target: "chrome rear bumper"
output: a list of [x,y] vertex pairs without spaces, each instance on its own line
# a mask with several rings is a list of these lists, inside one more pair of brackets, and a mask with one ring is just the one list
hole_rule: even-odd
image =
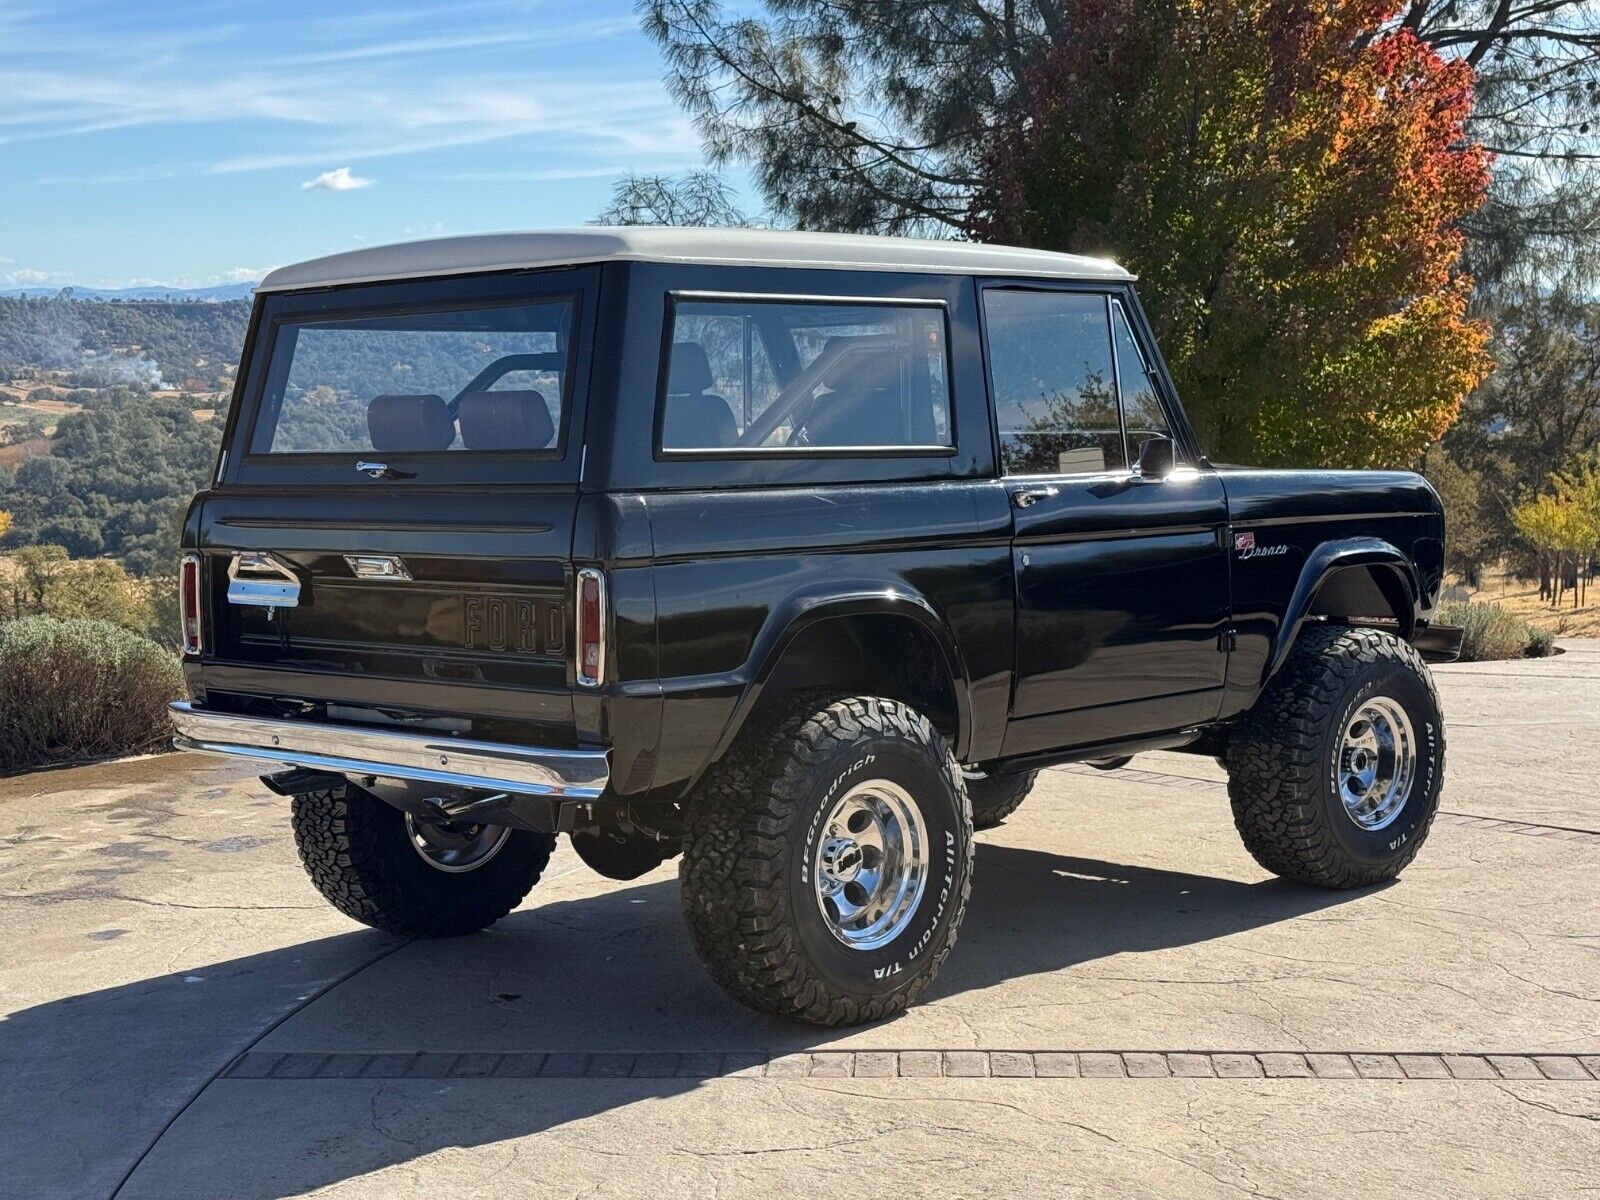
[[170,704],[176,748],[246,758],[354,776],[367,775],[523,795],[592,799],[600,797],[609,780],[609,752],[549,749],[467,740],[439,734],[410,733],[306,721],[262,718],[207,711],[184,701]]

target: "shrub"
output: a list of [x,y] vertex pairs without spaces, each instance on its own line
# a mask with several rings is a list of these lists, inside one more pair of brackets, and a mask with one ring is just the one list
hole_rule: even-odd
[[120,564],[107,559],[73,560],[62,546],[29,544],[0,559],[0,622],[35,614],[66,619],[102,619],[140,634],[150,631],[155,620],[148,585],[130,577]]
[[164,749],[172,732],[165,705],[184,694],[184,680],[178,658],[146,639],[104,621],[31,616],[0,624],[0,774],[40,766]]
[[1491,661],[1527,657],[1545,657],[1554,653],[1554,635],[1533,625],[1495,604],[1483,602],[1452,602],[1440,606],[1437,620],[1443,624],[1461,626],[1464,630],[1460,661]]

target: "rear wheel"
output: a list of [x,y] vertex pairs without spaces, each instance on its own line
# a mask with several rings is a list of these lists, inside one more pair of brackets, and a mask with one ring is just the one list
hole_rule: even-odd
[[358,787],[346,786],[296,795],[291,806],[291,823],[300,857],[314,885],[334,907],[357,921],[392,933],[417,937],[449,937],[484,929],[517,906],[542,875],[554,845],[553,837],[504,827],[436,819],[400,811]]
[[1393,878],[1416,856],[1436,814],[1443,775],[1445,742],[1439,702],[1428,669],[1412,647],[1389,633],[1373,629],[1322,627],[1303,633],[1283,668],[1230,738],[1226,761],[1234,820],[1248,850],[1264,868],[1285,878],[1329,888],[1361,887]]
[[988,829],[999,825],[1017,809],[1031,790],[1037,778],[1037,771],[990,775],[977,771],[963,769],[963,775],[972,810],[973,826],[976,830]]
[[753,725],[725,758],[709,771],[691,799],[681,877],[686,920],[696,950],[714,978],[738,1000],[764,1011],[826,1026],[877,1020],[902,1009],[931,982],[955,940],[969,893],[972,851],[971,822],[961,776],[943,739],[924,717],[894,700],[862,697],[801,705]]

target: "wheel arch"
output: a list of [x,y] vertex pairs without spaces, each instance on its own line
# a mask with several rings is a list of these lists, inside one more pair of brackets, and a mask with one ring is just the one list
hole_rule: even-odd
[[958,760],[963,755],[972,725],[971,696],[964,662],[952,631],[928,599],[906,589],[879,583],[797,595],[771,614],[749,656],[754,668],[706,765],[722,758],[756,709],[780,696],[812,688],[838,688],[841,692],[875,694],[902,701],[922,711],[948,740]]
[[1400,638],[1410,642],[1419,630],[1421,586],[1414,563],[1393,544],[1379,538],[1363,537],[1324,542],[1309,553],[1289,600],[1262,681],[1263,685],[1279,672],[1307,622],[1322,617],[1349,625],[1394,620]]

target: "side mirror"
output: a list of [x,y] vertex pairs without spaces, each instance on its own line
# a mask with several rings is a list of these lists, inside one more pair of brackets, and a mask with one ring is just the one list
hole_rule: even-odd
[[1141,443],[1138,459],[1138,475],[1146,481],[1156,481],[1164,479],[1172,474],[1175,468],[1175,452],[1173,440],[1159,435],[1148,438]]

